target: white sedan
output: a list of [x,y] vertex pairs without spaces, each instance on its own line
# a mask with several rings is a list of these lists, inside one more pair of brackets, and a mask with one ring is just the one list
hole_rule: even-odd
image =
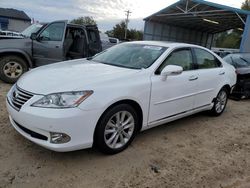
[[199,46],[186,44],[142,41],[144,42],[132,42],[119,44],[91,58],[63,62],[34,69],[23,75],[7,94],[7,107],[11,124],[22,135],[33,142],[51,150],[64,152],[97,146],[103,153],[114,154],[123,150],[132,142],[137,132],[202,111],[208,111],[217,116],[223,113],[226,106],[229,93],[236,82],[236,74],[234,68],[208,49]]

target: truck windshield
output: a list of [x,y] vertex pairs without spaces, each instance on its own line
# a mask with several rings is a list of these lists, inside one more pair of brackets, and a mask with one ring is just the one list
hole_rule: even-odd
[[21,33],[24,37],[30,37],[32,33],[36,33],[42,26],[41,24],[35,24],[31,25],[27,28]]
[[115,46],[106,50],[99,54],[98,54],[91,59],[96,62],[97,62],[111,65],[121,67],[136,69],[148,68],[149,67],[160,57],[167,48],[165,47],[152,45],[142,44],[127,43],[123,43]]

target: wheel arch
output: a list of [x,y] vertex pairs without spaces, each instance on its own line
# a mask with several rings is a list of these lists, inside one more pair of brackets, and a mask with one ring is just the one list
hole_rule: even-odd
[[141,107],[139,103],[134,100],[130,99],[124,99],[113,103],[114,104],[109,105],[108,109],[107,107],[106,109],[102,114],[98,120],[94,131],[93,139],[94,143],[96,139],[95,140],[97,126],[99,123],[104,114],[110,109],[120,104],[127,104],[134,108],[138,116],[139,124],[139,128],[138,126],[137,132],[138,132],[142,129],[143,121],[143,112]]
[[20,50],[6,50],[4,51],[0,51],[0,58],[4,57],[5,56],[14,55],[12,56],[17,56],[25,60],[29,68],[32,68],[33,66],[30,56],[25,52]]
[[229,96],[231,92],[231,88],[229,84],[226,84],[222,86],[219,90],[214,98],[213,97],[212,103],[216,101],[217,94],[224,88],[227,90]]
[[229,84],[226,84],[220,89],[225,88],[227,91],[229,95],[231,91],[231,88]]

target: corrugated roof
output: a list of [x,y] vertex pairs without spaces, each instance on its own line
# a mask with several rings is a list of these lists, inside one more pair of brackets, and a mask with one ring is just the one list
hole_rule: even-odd
[[155,22],[163,23],[180,27],[188,28],[196,30],[205,31],[211,33],[216,33],[236,28],[240,28],[244,29],[244,24],[248,15],[250,15],[250,11],[243,10],[223,5],[202,0],[181,0],[177,2],[144,19],[144,20],[149,21],[149,20]]
[[31,20],[25,12],[23,11],[18,10],[9,8],[0,8],[0,17],[10,18],[22,20],[31,21]]

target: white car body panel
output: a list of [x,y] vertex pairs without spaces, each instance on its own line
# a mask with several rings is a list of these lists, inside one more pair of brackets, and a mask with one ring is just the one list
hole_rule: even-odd
[[152,75],[151,80],[152,78],[152,87],[150,104],[149,123],[151,123],[164,118],[187,111],[193,108],[194,104],[194,96],[197,92],[197,81],[189,81],[190,77],[195,74],[195,71],[185,71],[181,75],[173,76],[169,76],[164,82],[161,75]]
[[[222,68],[199,70],[184,71],[181,75],[170,76],[164,81],[161,75],[154,75],[155,71],[166,57],[170,54],[172,50],[182,47],[195,47],[205,49],[201,47],[186,44],[142,41],[134,43],[164,46],[169,48],[149,68],[140,70],[117,67],[89,61],[85,59],[76,60],[54,64],[37,68],[30,71],[23,75],[17,82],[17,86],[24,90],[35,94],[32,98],[23,105],[20,111],[16,111],[11,104],[12,90],[8,93],[7,100],[7,107],[13,127],[21,134],[31,141],[49,149],[57,151],[69,151],[91,147],[93,143],[94,132],[97,122],[106,109],[117,102],[124,100],[130,100],[135,102],[141,107],[143,115],[142,124],[142,130],[205,110],[210,110],[213,106],[213,100],[221,88],[226,85],[232,87],[236,82],[236,77],[234,68],[230,65],[224,63],[222,59],[215,55],[223,64]],[[92,90],[95,92],[76,108],[62,109],[53,109],[34,107],[30,106],[45,95],[53,93],[71,91],[81,91],[84,90]],[[66,133],[71,137],[71,141],[65,144],[50,144],[50,132],[59,132]],[[31,130],[39,133],[48,137],[48,141],[42,141],[32,137],[17,127],[16,122]],[[220,76],[221,71],[226,72]],[[198,79],[192,80],[196,75]]]

